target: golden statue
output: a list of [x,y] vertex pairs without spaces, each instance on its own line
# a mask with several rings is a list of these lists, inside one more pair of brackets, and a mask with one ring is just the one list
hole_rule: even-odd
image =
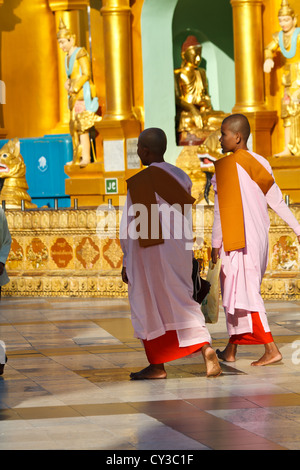
[[223,153],[220,142],[221,130],[219,129],[210,134],[205,140],[202,145],[201,143],[197,150],[197,154],[200,160],[200,165],[202,170],[206,176],[206,183],[204,189],[203,196],[208,205],[214,201],[214,196],[213,192],[210,196],[211,181],[212,177],[215,172],[214,162],[225,156],[230,153]]
[[20,153],[20,144],[19,139],[15,138],[6,143],[0,150],[0,178],[4,180],[3,188],[1,192],[0,201],[5,201],[5,207],[9,209],[20,209],[22,205],[21,201],[24,200],[24,208],[37,208],[37,206],[31,202],[31,198],[27,192],[28,186],[26,179],[26,166],[22,156]]
[[68,101],[70,113],[70,132],[73,142],[73,162],[68,162],[84,167],[91,162],[89,129],[93,127],[95,122],[102,120],[96,113],[99,107],[95,86],[91,79],[91,68],[90,59],[86,49],[75,45],[76,37],[65,25],[62,19],[60,19],[59,28],[57,35],[58,42],[61,49],[66,53],[65,64],[67,79],[65,86],[68,93]]
[[282,31],[274,33],[272,42],[265,48],[265,54],[264,71],[269,74],[274,66],[274,62],[273,58],[274,54],[279,48],[284,61],[284,66],[282,78],[283,94],[281,105],[281,115],[285,132],[285,149],[275,156],[292,155],[300,155],[300,28],[297,28],[297,18],[293,10],[289,5],[288,0],[282,0],[281,7],[278,13],[278,20]]
[[196,145],[202,143],[207,136],[221,126],[221,122],[225,116],[223,112],[213,110],[210,97],[208,91],[208,84],[205,70],[198,67],[201,61],[202,46],[195,36],[188,36],[182,46],[181,54],[182,60],[181,68],[175,70],[175,83],[177,131],[179,135],[178,145]]

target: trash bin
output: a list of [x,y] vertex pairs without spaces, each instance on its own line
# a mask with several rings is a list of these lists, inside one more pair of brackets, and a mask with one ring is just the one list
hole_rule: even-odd
[[[70,207],[70,197],[65,194],[65,181],[68,177],[63,170],[67,162],[72,161],[73,155],[72,137],[68,134],[60,134],[58,135],[46,135],[40,138],[28,138],[20,139],[20,152],[23,157],[26,167],[26,179],[29,187],[28,192],[33,201],[38,207],[47,206],[53,208],[55,199],[58,201],[58,207]],[[0,149],[8,140],[7,138],[0,141]]]

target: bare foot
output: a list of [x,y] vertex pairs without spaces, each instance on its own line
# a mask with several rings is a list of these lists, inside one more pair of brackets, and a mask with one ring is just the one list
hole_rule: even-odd
[[254,366],[263,366],[276,363],[281,361],[282,360],[282,356],[275,343],[269,343],[265,345],[265,352],[263,356],[257,361],[252,362],[251,365]]
[[219,376],[222,372],[217,356],[214,350],[208,345],[206,345],[202,347],[202,352],[206,367],[207,375],[207,377],[215,377]]
[[289,156],[291,156],[291,153],[289,149],[287,148],[286,147],[283,151],[278,153],[274,155],[274,157]]
[[130,378],[133,380],[138,380],[157,379],[164,379],[168,376],[164,368],[164,364],[150,364],[149,366],[145,368],[138,372],[130,374]]
[[218,348],[216,351],[218,358],[226,362],[235,362],[236,359],[235,358],[237,349],[237,345],[235,344],[228,343],[226,347],[223,351],[220,351]]
[[79,165],[80,167],[81,168],[85,168],[89,163],[90,165],[90,161],[88,161],[82,160]]

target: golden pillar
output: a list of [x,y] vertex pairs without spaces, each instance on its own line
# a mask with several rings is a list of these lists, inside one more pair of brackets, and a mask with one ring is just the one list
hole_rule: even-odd
[[[0,103],[1,107],[5,104],[5,95],[6,97],[5,83],[1,81],[1,76],[0,79]],[[2,127],[1,126],[4,125],[3,120],[3,110],[1,109],[0,112],[0,139],[4,139],[7,135],[7,130]],[[4,0],[0,0],[0,9],[3,4]],[[1,30],[0,33],[1,35]]]
[[103,118],[115,120],[133,119],[132,78],[132,57],[131,34],[131,9],[129,5],[129,0],[103,0],[103,5],[101,12],[103,19],[104,47],[106,90],[106,112]]
[[[87,30],[88,26],[87,13],[87,8],[89,5],[89,0],[48,0],[49,6],[55,15],[56,31],[57,32],[59,28],[59,21],[61,17],[65,24],[75,35],[78,45],[85,47],[88,51],[87,42]],[[68,106],[68,96],[64,85],[67,79],[65,67],[65,55],[57,42],[58,66],[58,76],[59,98],[59,121],[52,133],[69,133],[69,124],[70,116]]]
[[246,114],[250,122],[253,138],[253,150],[266,156],[272,155],[271,134],[276,122],[277,116],[276,112],[267,111],[265,104],[263,64],[262,10],[263,0],[231,0],[233,12],[234,52],[235,64],[236,90],[236,102],[232,112]]
[[262,18],[262,0],[231,0],[233,11],[234,54],[235,62],[236,92],[236,103],[233,112],[249,112],[265,110],[264,89],[263,62]]
[[101,122],[94,125],[99,132],[99,137],[96,143],[97,147],[97,155],[101,155],[105,180],[115,180],[117,191],[109,194],[105,185],[103,200],[112,199],[113,204],[119,204],[119,196],[126,196],[125,180],[141,169],[141,164],[136,154],[137,139],[141,130],[141,123],[135,116],[133,110],[132,49],[132,32],[131,27],[132,13],[129,0],[103,0],[102,4],[101,13],[103,20],[104,52],[105,67],[106,99],[105,113]]

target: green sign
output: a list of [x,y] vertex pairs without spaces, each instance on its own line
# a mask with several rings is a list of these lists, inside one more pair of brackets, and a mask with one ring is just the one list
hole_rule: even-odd
[[116,178],[106,178],[105,181],[105,193],[108,194],[117,194],[118,192],[118,179]]

